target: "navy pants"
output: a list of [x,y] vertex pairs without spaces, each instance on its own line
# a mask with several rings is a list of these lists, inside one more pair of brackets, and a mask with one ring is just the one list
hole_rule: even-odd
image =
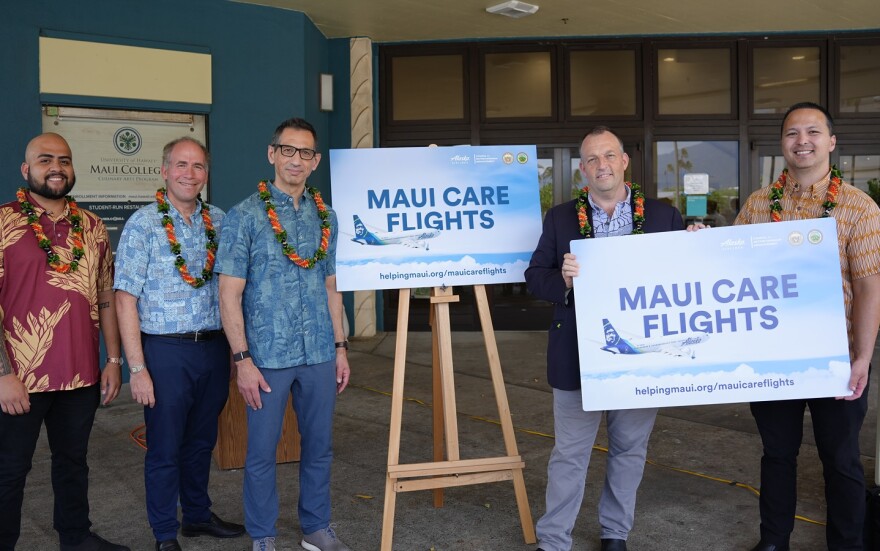
[[868,387],[856,401],[836,400],[832,398],[805,399],[751,403],[751,409],[762,439],[760,514],[762,541],[787,547],[794,522],[797,498],[797,459],[802,438],[805,407],[809,407],[819,456],[823,465],[827,511],[826,543],[830,551],[862,550],[865,509],[865,482],[859,447],[859,434],[867,409]]
[[154,408],[144,407],[147,447],[144,471],[148,519],[157,542],[176,538],[180,524],[177,518],[177,503],[181,505],[182,519],[185,524],[207,522],[211,515],[211,501],[207,493],[212,451],[216,443],[218,430],[218,417],[228,398],[230,374],[229,346],[224,336],[218,333],[213,339],[199,342],[173,337],[143,335],[142,341],[146,364],[153,382],[156,402]]
[[96,385],[72,390],[35,393],[30,394],[31,410],[24,415],[10,415],[0,412],[0,551],[13,551],[20,534],[21,515],[26,477],[32,466],[32,460],[43,422],[45,423],[51,454],[51,477],[54,496],[53,526],[59,534],[61,545],[77,545],[89,536],[91,524],[89,517],[87,447],[100,397],[100,385]]

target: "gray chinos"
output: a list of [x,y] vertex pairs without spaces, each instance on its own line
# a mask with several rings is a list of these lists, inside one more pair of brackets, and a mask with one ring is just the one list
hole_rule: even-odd
[[607,413],[607,428],[609,444],[605,482],[599,503],[598,515],[602,539],[626,539],[633,525],[637,489],[643,474],[649,439],[657,413],[657,408],[590,412],[583,411],[580,390],[568,391],[553,389],[554,405],[555,445],[548,464],[548,480],[546,492],[546,512],[536,524],[540,548],[546,551],[569,551],[572,546],[572,532],[582,501],[591,452],[603,414]]

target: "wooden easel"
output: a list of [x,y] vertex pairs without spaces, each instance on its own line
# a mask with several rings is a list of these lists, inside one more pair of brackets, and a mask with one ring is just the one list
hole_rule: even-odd
[[[442,506],[442,488],[512,480],[525,542],[532,545],[536,540],[523,474],[524,463],[518,453],[484,284],[474,285],[474,292],[485,342],[489,366],[507,455],[500,457],[460,460],[452,355],[449,303],[459,301],[459,296],[453,294],[452,288],[435,287],[432,292],[432,336],[434,356],[434,429],[435,445],[433,462],[403,465],[399,464],[410,293],[410,289],[400,289],[394,369],[388,459],[381,546],[381,551],[392,551],[396,493],[434,489],[434,506]],[[444,461],[441,438],[445,435],[446,457]]]

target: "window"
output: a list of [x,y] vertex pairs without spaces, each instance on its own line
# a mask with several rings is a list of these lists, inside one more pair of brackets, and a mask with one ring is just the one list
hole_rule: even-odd
[[793,47],[789,48],[755,48],[753,55],[753,114],[784,114],[788,107],[796,103],[805,101],[820,102],[820,49],[816,47]]
[[731,64],[731,53],[728,48],[722,49],[657,49],[658,98],[658,115],[668,115],[730,114],[732,109]]
[[872,183],[875,188],[874,194],[880,192],[880,147],[875,154],[847,154],[841,153],[838,165],[842,173],[844,180],[864,191],[869,192],[871,191],[869,183]]
[[[654,152],[655,180],[657,184],[657,198],[677,207],[687,220],[700,219],[713,226],[732,225],[739,208],[738,141],[661,141],[654,144]],[[709,189],[704,208],[688,209],[688,201],[683,188],[684,176],[691,173],[708,173]]]
[[487,119],[498,118],[549,117],[553,115],[551,73],[551,52],[512,52],[510,53],[489,53],[485,55],[485,115]]
[[781,155],[763,155],[758,158],[759,168],[759,187],[765,187],[775,182],[786,166],[785,158]]
[[393,57],[391,71],[392,83],[392,116],[395,121],[452,119],[460,120],[465,118],[464,97],[463,55],[405,56]]
[[840,113],[880,113],[880,46],[841,46],[840,51],[840,100],[839,107]]
[[571,51],[569,57],[570,85],[570,115],[575,116],[633,116],[637,114],[636,101],[636,56],[634,50],[589,50],[587,51]]

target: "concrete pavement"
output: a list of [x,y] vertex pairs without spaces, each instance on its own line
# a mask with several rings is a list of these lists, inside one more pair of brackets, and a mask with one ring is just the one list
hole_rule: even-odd
[[[629,548],[638,551],[699,550],[748,550],[758,539],[758,501],[751,488],[758,489],[761,443],[746,404],[662,409],[654,430]],[[351,342],[352,385],[338,399],[334,438],[333,513],[338,535],[355,551],[376,551],[380,545],[388,442],[395,333]],[[444,508],[433,508],[430,491],[398,494],[393,549],[403,551],[533,551],[536,546],[524,544],[511,482],[446,489]],[[143,450],[130,435],[142,424],[142,409],[131,398],[127,384],[114,404],[99,410],[91,441],[91,505],[94,530],[110,540],[129,545],[135,551],[149,551],[154,545],[144,509]],[[545,332],[498,332],[496,336],[520,454],[526,463],[525,478],[534,521],[542,514],[547,461],[553,444],[552,396],[545,379]],[[462,459],[503,455],[501,429],[492,422],[497,416],[481,333],[453,333],[453,349]],[[410,333],[404,406],[401,463],[431,461],[431,341],[429,333]],[[27,485],[19,549],[58,549],[57,536],[53,529],[48,445],[42,436]],[[803,551],[824,550],[824,527],[808,521],[824,521],[823,481],[811,432],[807,428],[801,453],[798,514],[810,520],[796,522],[791,548]],[[605,470],[604,452],[596,448],[593,453],[582,512],[573,534],[576,550],[598,550],[597,502]],[[277,468],[282,507],[277,544],[279,550],[300,550],[296,514],[297,464],[286,464]],[[242,522],[242,470],[220,471],[215,466],[210,483],[215,512],[224,519]],[[869,484],[873,484],[876,432],[876,388],[871,388],[870,408],[862,436],[863,461]],[[250,551],[250,539],[216,540],[179,538],[185,551]],[[596,441],[603,448],[607,441],[603,428]]]

